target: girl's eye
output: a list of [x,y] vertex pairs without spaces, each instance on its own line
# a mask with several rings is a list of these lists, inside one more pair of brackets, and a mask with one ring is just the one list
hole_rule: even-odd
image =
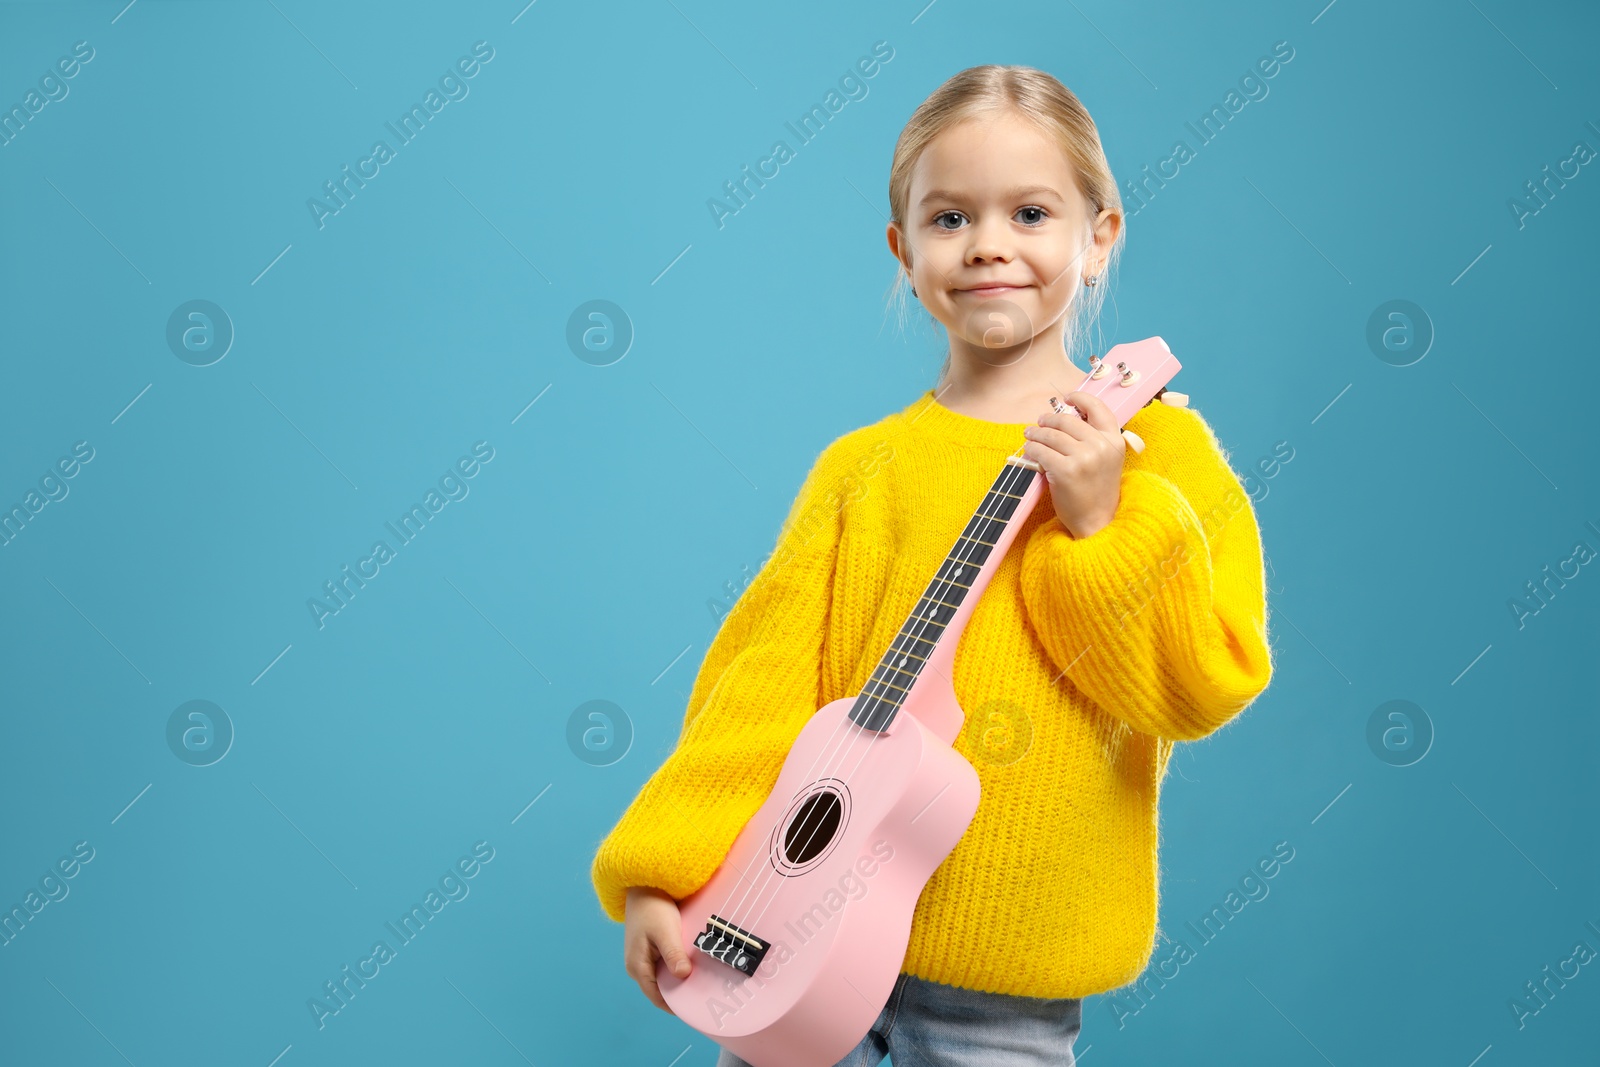
[[[1018,210],[1016,215],[1023,224],[1032,227],[1036,227],[1042,224],[1049,215],[1045,210],[1036,206],[1028,206]],[[935,227],[949,231],[959,228],[961,222],[965,217],[960,212],[953,210],[946,210],[935,216],[932,221]],[[941,220],[952,220],[951,224],[947,225]]]

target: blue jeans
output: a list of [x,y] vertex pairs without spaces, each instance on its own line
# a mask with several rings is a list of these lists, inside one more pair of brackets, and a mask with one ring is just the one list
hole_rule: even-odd
[[[1073,1044],[1081,1029],[1081,1000],[1077,998],[1036,998],[976,991],[934,982],[901,973],[873,1027],[835,1067],[876,1067],[887,1054],[895,1067],[1074,1067]],[[715,1067],[751,1067],[747,1062],[723,1048]]]

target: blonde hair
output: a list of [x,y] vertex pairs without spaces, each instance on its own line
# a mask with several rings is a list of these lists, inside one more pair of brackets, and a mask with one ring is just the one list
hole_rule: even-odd
[[[891,219],[904,228],[913,168],[925,147],[944,130],[967,120],[992,118],[1009,111],[1033,123],[1047,136],[1056,139],[1072,166],[1079,192],[1088,205],[1087,225],[1108,207],[1122,217],[1122,201],[1093,120],[1077,96],[1052,75],[1032,67],[990,64],[967,68],[948,78],[915,109],[896,142],[890,170],[889,195]],[[1070,306],[1063,351],[1068,358],[1088,345],[1088,327],[1097,320],[1125,239],[1125,225],[1120,227],[1100,279],[1094,287],[1080,286]],[[899,301],[900,323],[904,327],[909,285],[904,268],[898,268],[889,299]],[[938,377],[942,380],[949,366],[949,353]],[[909,259],[913,251],[907,243],[906,254]]]

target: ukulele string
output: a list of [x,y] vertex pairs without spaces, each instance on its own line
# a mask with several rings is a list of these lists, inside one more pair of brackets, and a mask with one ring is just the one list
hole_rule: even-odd
[[[856,764],[844,777],[844,783],[848,785],[866,758],[874,749],[872,742],[880,735],[879,731],[868,731],[858,727],[857,736],[850,739],[847,745],[830,753],[825,763],[825,768],[833,763],[835,754],[840,756],[839,764],[842,766],[859,741],[865,738],[867,742]],[[995,497],[992,505],[997,508],[1003,506],[1004,494],[1009,492],[1023,477],[1021,468],[1007,463],[1006,475],[1008,480],[1002,487],[1002,494]],[[938,600],[948,593],[953,583],[950,578],[936,579],[933,588],[929,590],[928,599]],[[921,638],[928,625],[929,617],[918,615],[917,620],[917,628],[909,636],[913,644]],[[960,542],[967,539],[964,534],[958,541],[956,548],[958,567],[954,569],[959,572],[971,564],[972,560],[960,557],[961,552],[967,549]],[[798,852],[803,855],[805,850],[816,836],[823,824],[823,820],[817,819]],[[764,871],[762,883],[757,887],[757,902],[770,883],[777,875],[777,871]],[[883,700],[882,693],[871,693],[872,687],[888,687],[887,679],[874,682],[870,679],[868,689],[863,691],[870,695],[873,700]],[[837,724],[824,749],[834,744],[834,739],[849,720],[847,716]],[[763,907],[752,923],[759,924],[776,899],[775,894]],[[977,517],[983,522],[994,520],[998,516],[991,514],[985,514],[985,505],[981,503]],[[818,782],[819,778],[812,778],[808,770],[806,789]],[[741,899],[739,906],[742,911],[745,907],[745,900]],[[930,607],[930,614],[937,615],[937,609]],[[829,775],[825,772],[820,779],[825,780]],[[753,930],[753,926],[745,925],[745,930]],[[978,546],[974,538],[974,539],[973,550]],[[749,898],[749,889],[744,897]],[[985,504],[989,503],[986,496]]]
[[[879,732],[862,730],[857,738],[852,738],[843,751],[840,766],[847,760],[861,738],[865,738],[867,742],[855,764],[842,779],[847,786],[853,781],[867,757],[874,749],[873,741],[879,736]],[[1016,486],[1024,477],[1024,469],[1008,463],[1006,474],[1008,479],[996,501],[996,506],[1003,506],[1003,496]],[[946,587],[938,589],[936,596],[930,595],[930,599],[937,599],[948,593],[955,584],[951,578],[936,579],[935,585]],[[813,827],[801,849],[802,854],[823,825],[820,820]],[[911,635],[914,642],[921,639],[920,633],[928,624],[928,617],[918,616],[918,634]],[[776,894],[766,904],[752,922],[759,924],[776,899]],[[956,559],[960,565],[955,571],[963,571],[972,564],[972,559]],[[979,517],[985,522],[998,519],[996,515],[986,515],[980,510]],[[973,549],[977,547],[976,539],[970,539],[963,536],[962,540],[974,540]],[[874,695],[873,699],[881,701],[882,696]],[[963,550],[964,546],[958,546],[958,551]],[[982,571],[980,565],[974,571]],[[935,615],[938,609],[930,609]],[[887,685],[886,681],[876,684]]]
[[[837,722],[832,733],[818,751],[806,773],[800,790],[793,794],[784,810],[785,815],[793,808],[795,800],[821,780],[828,778],[826,771],[820,776],[813,775],[820,760],[825,768],[833,763],[834,756],[839,754],[839,750],[833,747],[841,731],[854,724],[848,714]],[[733,897],[738,888],[737,884],[731,889],[728,898],[724,903],[723,908],[732,910],[720,910],[716,913],[744,928],[752,936],[756,936],[750,924],[733,919],[733,911],[748,912],[747,904],[753,892],[758,902],[777,872],[772,869],[767,869],[762,871],[758,881],[746,885],[744,894],[740,898],[736,906],[732,904]],[[909,635],[897,635],[897,640],[903,636],[910,636],[913,641],[920,639],[927,621],[918,615],[916,630]],[[823,823],[819,819],[801,847],[801,855]],[[870,693],[873,686],[887,683],[869,681],[869,686],[862,692],[875,700],[882,700],[881,694]],[[758,923],[772,903],[770,899],[754,921]],[[856,740],[852,738],[849,746],[844,749],[846,759]],[[860,734],[868,733],[856,726]],[[770,840],[771,832],[762,839]],[[961,548],[958,537],[957,549]],[[980,503],[980,516],[982,513],[982,506]],[[891,652],[895,643],[891,642]],[[779,815],[780,825],[783,815]],[[779,828],[775,824],[773,832]],[[971,561],[961,560],[963,564]],[[869,743],[868,751],[872,750]]]
[[[1005,473],[1008,479],[1001,488],[1001,493],[1008,493],[1016,487],[1017,483],[1023,480],[1024,476],[1021,472],[1024,468],[1017,467],[1016,465],[1008,464],[1009,469]],[[872,751],[871,738],[869,738],[866,748],[854,767],[844,777],[843,781],[848,786],[867,756]],[[804,850],[815,837],[823,822],[818,820],[800,849],[800,854],[804,854]],[[1080,384],[1077,391],[1087,391],[1092,388],[1092,372],[1085,374],[1083,380]],[[775,874],[764,871],[762,884],[758,887],[757,894],[758,901],[760,892],[764,892],[767,884]],[[766,903],[761,912],[752,922],[758,925],[776,898],[775,897]],[[927,620],[919,618],[919,631],[911,635],[913,642],[921,639],[920,633]],[[1109,390],[1111,383],[1108,381],[1100,387],[1099,391],[1091,394],[1097,397]],[[811,777],[811,770],[808,768],[806,789],[815,784],[818,779]],[[828,745],[833,744],[833,738],[837,735],[838,731],[848,719],[844,719],[836,726],[834,735],[829,738]],[[995,519],[996,515],[984,515],[981,504],[978,515],[986,521]],[[956,569],[957,573],[972,561],[968,559],[957,559],[961,566]],[[848,748],[844,752],[844,759],[848,759],[849,753],[853,748],[857,739],[852,739]],[[869,679],[869,690],[871,685],[888,686],[887,681],[875,682]],[[740,900],[739,907],[743,910],[745,899],[748,899],[750,890],[748,888],[744,898]],[[1025,450],[1025,446],[1012,453],[1013,457],[1019,456]],[[938,596],[941,597],[949,592],[949,588],[939,589]],[[1039,477],[1044,477],[1042,469],[1032,472]],[[872,694],[873,700],[882,700],[881,694]],[[1057,413],[1063,413],[1068,409],[1064,406],[1057,409]],[[943,584],[947,586],[951,584],[951,579],[942,579]],[[1003,507],[1003,498],[995,501]],[[747,926],[746,930],[753,930],[753,926]],[[830,754],[828,762],[833,762]],[[958,552],[961,547],[958,540]],[[865,736],[866,731],[859,732]],[[825,744],[823,752],[828,748]],[[801,795],[796,792],[795,797]],[[812,770],[815,766],[814,759]],[[791,806],[794,799],[791,798]],[[939,580],[935,579],[937,585]],[[1007,519],[1007,523],[1012,520]],[[826,773],[823,778],[827,777]],[[981,571],[981,564],[979,570]]]
[[[858,759],[856,765],[845,776],[843,780],[847,786],[859,770],[861,766],[865,761],[866,757],[872,752],[874,747],[871,742],[877,735],[875,732],[872,737],[868,739],[868,743],[862,754]],[[777,895],[775,894],[771,900],[770,898],[755,919],[751,921],[747,929],[753,930],[755,926],[760,924],[768,910],[770,910],[771,905],[776,901]],[[1016,486],[1018,481],[1022,480],[1024,476],[1020,472],[1021,468],[1016,472],[1007,471],[1008,482],[1003,487],[1003,491],[1008,491]],[[802,845],[801,854],[803,854],[805,848],[815,836],[821,825],[820,820],[817,825],[813,828],[811,833],[807,838],[806,842]],[[1086,375],[1084,381],[1079,387],[1079,391],[1085,391],[1092,380],[1092,375]],[[1099,392],[1091,394],[1097,397],[1101,396],[1105,392],[1109,391],[1110,385],[1108,384],[1102,386]],[[845,750],[845,759],[848,759],[849,752],[853,747],[855,742],[852,740],[850,747]],[[1042,468],[1033,472],[1037,476],[1044,477]],[[1058,413],[1063,413],[1068,409],[1065,405],[1058,409]],[[1013,458],[1025,450],[1025,447],[1013,453]],[[958,561],[964,565],[972,561],[963,559]],[[940,597],[948,592],[948,588],[940,591]],[[987,520],[996,518],[990,514],[989,516],[982,516]],[[944,579],[944,584],[950,584],[950,579]],[[1154,402],[1153,397],[1145,403],[1148,404]],[[982,515],[982,505],[980,505],[980,510],[979,514]],[[1165,366],[1166,360],[1163,360],[1161,366]],[[836,726],[835,733],[835,737],[837,734],[838,726]],[[962,568],[958,567],[955,571],[959,572]],[[874,695],[874,699],[880,699],[882,698]],[[816,779],[813,779],[810,784],[814,784]],[[1002,520],[1009,523],[1011,519]],[[765,885],[761,886],[764,892]],[[867,731],[861,731],[863,735]],[[832,744],[832,736],[829,743]],[[743,901],[741,901],[741,908],[743,905]],[[1011,467],[1016,465],[1007,465]],[[814,760],[813,766],[816,764]],[[1080,417],[1083,417],[1080,412]],[[767,879],[770,880],[770,875]],[[748,891],[746,895],[748,898]],[[842,720],[840,725],[842,725]],[[808,775],[809,778],[809,770]]]
[[[813,763],[803,780],[806,784],[802,788],[802,792],[815,784],[819,779],[812,776],[818,760],[826,753],[825,767],[833,762],[833,756],[838,754],[837,750],[831,753],[827,750],[834,744],[840,730],[844,728],[846,722],[851,721],[847,715],[837,724],[833,733],[824,745],[819,750],[818,756],[813,758]],[[746,885],[744,895],[740,898],[736,910],[746,911],[746,902],[754,892],[758,902],[777,871],[762,871],[761,881]],[[775,894],[773,899],[769,899],[755,919],[747,923],[735,923],[747,931],[751,936],[755,936],[753,924],[758,924],[776,899]],[[1009,492],[1022,478],[1020,471],[1024,469],[1012,464],[1006,464],[1014,470],[1006,472],[1009,480],[1003,487],[1003,492]],[[868,744],[856,764],[844,779],[846,786],[857,772],[867,756],[873,748],[869,740]],[[801,847],[800,853],[803,854],[804,850],[815,837],[822,824],[822,820],[817,820],[806,840]],[[921,639],[921,634],[926,626],[926,619],[919,618],[917,631],[910,635],[914,642]],[[1086,373],[1083,381],[1079,386],[1077,391],[1084,391],[1089,388],[1092,380],[1092,374]],[[728,909],[739,884],[735,883],[723,905],[723,909]],[[849,744],[843,751],[844,760],[848,759],[849,753],[854,749],[857,738],[852,738]],[[736,921],[731,917],[732,912],[728,910],[719,910],[716,914],[720,915],[731,923]],[[863,692],[870,692],[871,686],[888,686],[887,681],[874,681],[869,678],[869,688]],[[796,792],[790,799],[790,804],[785,809],[785,814],[793,805],[793,801],[800,796],[801,792]],[[979,517],[987,521],[994,519],[995,515],[984,515],[980,505]],[[1098,396],[1109,388],[1110,381],[1096,393],[1092,394]],[[719,939],[717,947],[720,951],[722,941],[726,941],[727,935],[723,934]],[[961,569],[972,561],[968,559],[960,559],[956,561],[963,565]],[[875,700],[882,700],[882,693],[874,693],[871,698]],[[858,729],[858,734],[862,736],[867,735],[868,731]],[[1013,458],[1018,455],[1024,450],[1019,448],[1016,452],[1012,453]],[[941,584],[950,585],[950,579],[943,579]],[[939,591],[940,597],[948,592],[947,588]],[[1043,476],[1043,470],[1033,471],[1038,476]],[[871,735],[875,738],[878,732],[874,731]],[[825,779],[828,775],[824,774],[821,778]],[[1000,505],[1001,501],[997,499],[996,503]]]
[[[731,887],[722,905],[715,913],[730,923],[741,926],[751,937],[757,936],[751,924],[734,919],[735,912],[747,912],[747,903],[753,892],[758,902],[776,873],[775,869],[763,869],[757,880],[741,879]],[[768,841],[781,824],[782,820],[793,807],[796,800],[821,780],[826,780],[827,774],[816,776],[815,772],[819,761],[827,768],[839,750],[833,748],[840,733],[854,723],[847,713],[836,724],[833,731],[824,743],[819,747],[811,765],[801,779],[802,787],[791,796],[777,822],[768,833],[763,835],[763,841]],[[719,935],[714,947],[714,951],[722,951],[724,945],[729,939],[729,935],[724,933]],[[740,886],[740,882],[744,883],[744,892],[737,904],[733,904],[733,899]],[[807,847],[817,831],[815,826],[801,848]],[[919,630],[925,623],[919,618],[918,622]],[[770,901],[762,910],[763,917]],[[878,695],[874,694],[872,699],[881,699]],[[912,634],[913,638],[919,638],[919,634]]]
[[[746,911],[746,902],[754,891],[758,902],[777,872],[773,871],[762,871],[761,882],[746,887],[745,893],[737,905],[737,911]],[[828,752],[839,732],[849,720],[848,715],[837,724],[833,734],[819,751],[819,758],[823,753],[827,753],[826,766],[832,764],[834,755],[838,754],[837,750]],[[1024,476],[1019,472],[1024,469],[1008,463],[1007,467],[1014,468],[1007,471],[1008,480],[1003,486],[1003,491],[1010,491]],[[775,901],[776,897],[769,899],[755,919],[747,923],[739,924],[754,937],[753,924],[758,924]],[[869,742],[855,766],[845,777],[844,781],[847,786],[873,748]],[[909,635],[914,643],[921,638],[927,624],[927,619],[919,616],[917,630]],[[870,693],[873,686],[888,687],[887,681],[874,681],[869,679],[868,689],[864,691],[870,694],[873,700],[883,700],[882,693]],[[815,837],[822,824],[822,820],[818,820],[802,845],[800,854],[804,854],[804,850]],[[802,790],[811,788],[820,779],[811,776],[816,764],[815,758],[811,769],[809,767],[805,780],[806,784]],[[848,760],[849,752],[854,749],[856,742],[859,738],[853,738],[843,751],[843,759]],[[984,514],[980,504],[979,517],[986,521],[993,519],[997,516]],[[1086,374],[1083,383],[1079,386],[1080,392],[1092,379]],[[963,567],[971,563],[970,559],[961,558],[957,560]],[[789,807],[785,808],[786,813],[792,806],[794,800],[802,794],[798,792],[791,798]],[[946,588],[939,590],[939,597],[950,591]],[[860,736],[866,736],[868,731],[858,730]],[[950,579],[944,579],[942,584],[949,586]],[[1018,449],[1012,456],[1020,454],[1024,449]],[[728,900],[732,901],[733,891],[730,891]],[[1043,474],[1042,470],[1033,472],[1039,476]],[[729,912],[718,912],[727,918]],[[997,499],[995,504],[1001,504],[1003,499]],[[825,774],[820,777],[824,780],[829,775]],[[958,555],[961,547],[958,542]],[[874,731],[872,737],[877,736]],[[729,917],[730,922],[735,921]]]

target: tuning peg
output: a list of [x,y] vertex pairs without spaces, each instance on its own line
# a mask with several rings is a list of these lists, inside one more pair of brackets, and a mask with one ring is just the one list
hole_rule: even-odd
[[1188,394],[1181,393],[1168,390],[1162,393],[1160,399],[1167,404],[1176,407],[1187,407],[1190,399]]
[[1140,436],[1129,430],[1123,430],[1122,434],[1127,441],[1130,448],[1137,453],[1142,453],[1145,449],[1145,443]]
[[1103,378],[1108,371],[1101,356],[1095,354],[1091,354],[1088,360],[1091,370],[1090,379],[1097,379]]
[[1120,361],[1117,365],[1118,370],[1121,371],[1121,379],[1119,385],[1123,387],[1128,387],[1138,380],[1140,376],[1139,372],[1128,367],[1126,363]]

